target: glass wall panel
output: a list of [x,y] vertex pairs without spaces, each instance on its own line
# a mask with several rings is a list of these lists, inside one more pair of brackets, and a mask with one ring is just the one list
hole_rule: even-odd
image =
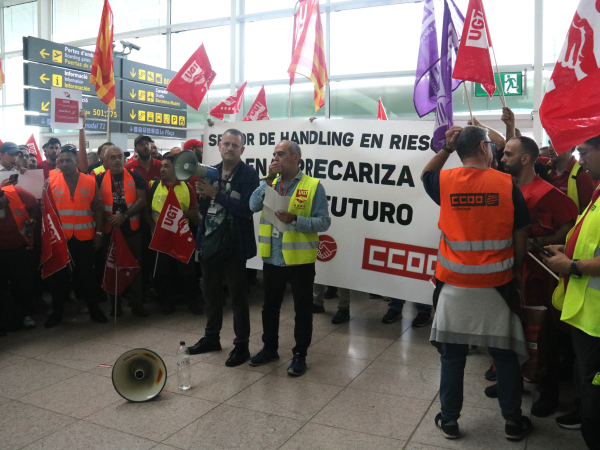
[[171,57],[171,69],[177,72],[202,43],[203,43],[212,67],[217,74],[212,84],[229,84],[230,76],[230,26],[223,26],[176,33],[172,34]]
[[[157,36],[152,36],[134,39],[127,39],[127,41],[132,43],[141,47],[141,50],[132,50],[131,54],[128,55],[128,59],[134,61],[159,67],[166,68],[167,57],[166,54],[167,47],[166,42],[166,35],[155,35]],[[120,49],[120,44],[117,44],[117,49]]]
[[229,17],[231,13],[231,2],[226,1],[202,0],[171,0],[172,4],[171,21],[172,24],[191,22],[225,17]]
[[[104,0],[53,0],[53,41],[64,42],[96,37],[99,29]],[[166,25],[168,0],[112,0],[110,3],[114,18],[114,32],[118,33]]]
[[37,2],[31,2],[3,8],[4,20],[3,28],[5,43],[5,52],[21,50],[23,45],[22,40],[23,36],[37,36]]
[[565,39],[580,0],[546,0],[544,3],[544,63],[555,63],[557,59]]
[[[294,8],[298,0],[245,0],[245,13],[247,14],[284,9]],[[322,0],[320,3],[324,3]]]
[[2,88],[6,90],[6,105],[17,104],[23,104],[24,100],[23,58],[21,57],[7,58],[3,67],[5,75],[5,84]]
[[245,27],[245,49],[246,53],[245,66],[246,80],[253,81],[284,79],[289,78],[287,72],[291,59],[291,55],[293,35],[293,17],[248,23]]

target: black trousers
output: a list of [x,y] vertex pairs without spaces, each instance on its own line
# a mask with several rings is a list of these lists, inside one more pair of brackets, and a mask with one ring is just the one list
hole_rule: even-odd
[[[156,274],[154,278],[154,286],[158,295],[159,304],[174,304],[177,292],[180,292],[190,305],[200,303],[200,297],[198,279],[196,274],[195,263],[193,258],[186,264],[166,254],[158,252],[158,258],[156,262]],[[177,291],[174,287],[178,287]]]
[[234,330],[236,336],[233,343],[237,345],[248,345],[250,333],[250,327],[246,270],[246,260],[239,260],[231,258],[225,262],[217,264],[200,261],[203,275],[203,290],[207,315],[207,322],[205,330],[206,337],[213,340],[219,340],[223,319],[223,280],[225,281],[231,298],[233,314]]
[[576,356],[575,365],[575,379],[581,401],[580,410],[582,421],[582,435],[589,449],[597,450],[600,449],[600,385],[593,384],[593,380],[600,371],[600,338],[591,336],[573,326],[572,331],[573,344]]
[[[131,298],[132,306],[136,306],[139,307],[143,305],[143,272],[144,268],[142,262],[142,236],[140,232],[124,237],[134,257],[140,266],[140,269],[127,288]],[[111,233],[103,235],[103,245],[102,249],[103,255],[103,260],[106,261],[108,250],[110,243]],[[109,293],[113,306],[115,298],[114,294]]]
[[294,336],[296,343],[292,353],[306,356],[307,350],[311,343],[313,322],[312,311],[312,295],[315,273],[315,263],[280,267],[265,263],[263,266],[264,302],[262,314],[263,328],[262,340],[266,349],[274,351],[278,349],[278,336],[281,306],[287,282],[290,282],[294,302],[295,318]]
[[80,292],[85,300],[90,311],[98,308],[97,304],[97,300],[94,294],[95,290],[94,285],[94,265],[95,253],[93,245],[93,240],[79,241],[73,237],[67,242],[68,248],[71,258],[71,264],[62,269],[49,277],[50,288],[52,297],[52,308],[53,314],[63,315],[63,303],[69,299],[72,286],[74,287],[75,292]]
[[[35,250],[28,250],[24,246],[17,249],[0,250],[0,274],[1,284],[9,283],[10,297],[13,307],[8,309],[16,312],[18,317],[11,318],[21,323],[24,316],[32,316],[34,312],[36,294],[35,287],[37,272],[35,265]],[[0,320],[8,320],[8,313],[2,310],[4,301],[0,299]]]

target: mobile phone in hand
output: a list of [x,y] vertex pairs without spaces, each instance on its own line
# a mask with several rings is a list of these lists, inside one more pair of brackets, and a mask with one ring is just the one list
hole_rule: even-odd
[[532,246],[533,247],[541,254],[547,257],[553,257],[554,255],[553,253],[546,249],[541,245],[534,239],[530,241]]
[[20,175],[16,174],[12,174],[11,176],[10,174],[9,181],[12,182],[16,182],[18,180],[18,176]]

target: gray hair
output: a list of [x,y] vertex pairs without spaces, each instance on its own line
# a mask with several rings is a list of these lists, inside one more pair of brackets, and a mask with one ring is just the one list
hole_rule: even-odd
[[106,155],[107,155],[109,151],[116,150],[123,152],[123,150],[119,147],[115,145],[112,145],[106,149],[104,153]]
[[244,134],[240,131],[236,129],[227,129],[223,134],[224,137],[226,133],[227,134],[231,134],[231,135],[239,137],[242,143],[242,146],[246,145],[245,144],[245,138]]
[[288,143],[288,148],[292,156],[297,155],[300,157],[302,156],[301,150],[300,146],[296,142],[288,140],[285,140],[280,142],[280,144]]
[[477,156],[477,150],[481,141],[486,141],[488,136],[488,132],[486,128],[475,126],[467,126],[462,129],[455,143],[455,148],[461,160],[467,158]]

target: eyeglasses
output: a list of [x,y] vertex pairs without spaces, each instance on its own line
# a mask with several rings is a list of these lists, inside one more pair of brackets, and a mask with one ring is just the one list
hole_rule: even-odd
[[483,141],[484,143],[489,144],[490,144],[490,145],[493,151],[494,150],[495,150],[497,146],[498,145],[494,142],[490,141]]

